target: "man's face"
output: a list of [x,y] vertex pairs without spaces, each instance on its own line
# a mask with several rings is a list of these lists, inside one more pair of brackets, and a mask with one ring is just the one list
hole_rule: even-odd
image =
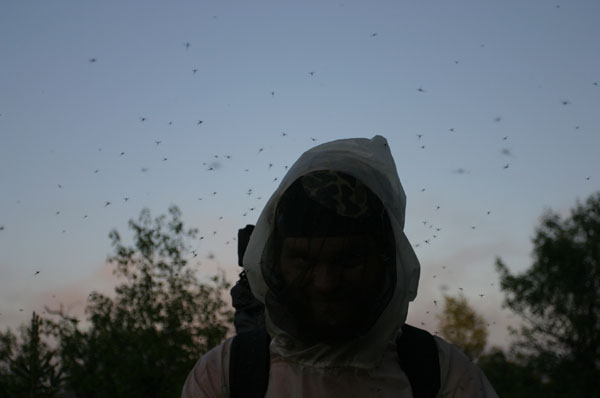
[[356,236],[313,237],[294,237],[284,238],[280,260],[282,278],[289,289],[293,289],[295,295],[301,303],[308,327],[315,329],[318,335],[334,337],[360,325],[366,315],[364,309],[370,307],[384,276],[384,267],[377,252],[375,240],[369,236],[360,235]]

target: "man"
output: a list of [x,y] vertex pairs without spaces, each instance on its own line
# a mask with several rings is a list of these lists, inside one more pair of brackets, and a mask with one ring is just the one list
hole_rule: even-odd
[[416,296],[421,266],[404,233],[405,197],[387,141],[381,135],[369,139],[345,139],[322,144],[304,153],[291,168],[263,210],[252,233],[242,262],[254,296],[265,305],[266,333],[265,355],[266,364],[261,365],[261,340],[229,339],[202,356],[190,374],[183,389],[183,397],[265,396],[270,397],[406,397],[425,396],[450,397],[497,397],[482,371],[454,346],[423,331],[404,325],[410,303]]

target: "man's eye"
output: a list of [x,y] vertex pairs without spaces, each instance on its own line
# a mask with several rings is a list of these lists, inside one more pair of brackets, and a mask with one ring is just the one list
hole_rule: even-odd
[[303,268],[308,267],[310,263],[306,257],[302,256],[293,256],[288,258],[291,264],[295,267]]
[[342,259],[341,263],[344,268],[355,268],[363,265],[364,263],[362,256],[355,255],[357,256],[347,257],[343,259]]
[[352,261],[350,262],[345,264],[344,267],[346,269],[352,269],[360,267],[362,267],[363,263],[362,261]]

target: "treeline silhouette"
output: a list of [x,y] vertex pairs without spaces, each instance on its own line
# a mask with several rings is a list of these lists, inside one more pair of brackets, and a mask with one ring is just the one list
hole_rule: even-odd
[[[178,397],[186,377],[198,358],[233,331],[233,313],[222,297],[230,287],[223,275],[216,275],[210,283],[200,283],[187,263],[188,242],[196,237],[197,230],[184,228],[179,209],[171,205],[168,214],[153,219],[148,209],[142,211],[137,221],[130,220],[129,225],[134,234],[133,245],[124,245],[116,229],[109,233],[115,253],[108,258],[121,282],[111,298],[93,291],[89,296],[84,320],[71,317],[60,309],[47,309],[48,317],[43,318],[34,312],[29,325],[23,325],[17,335],[9,329],[0,333],[0,397]],[[497,348],[481,353],[487,333],[482,331],[482,323],[461,299],[453,299],[440,318],[451,341],[453,332],[462,339],[455,339],[484,371],[500,397],[592,397],[600,390],[600,224],[600,192],[573,207],[569,216],[564,218],[550,210],[543,214],[534,235],[533,263],[522,274],[514,275],[499,258],[496,263],[506,306],[521,318],[522,328],[514,330],[515,342],[506,350]],[[453,319],[469,320],[458,324]]]
[[9,330],[0,335],[0,397],[178,397],[188,373],[201,355],[224,339],[232,324],[233,313],[221,295],[229,286],[222,275],[213,276],[211,283],[200,283],[185,258],[190,240],[196,238],[197,230],[184,228],[179,209],[173,205],[169,210],[169,218],[163,215],[153,219],[148,209],[142,211],[137,221],[130,220],[129,225],[134,235],[132,247],[124,245],[116,229],[109,233],[115,253],[108,258],[121,282],[116,286],[114,297],[109,297],[93,291],[88,298],[85,321],[71,317],[60,310],[46,309],[55,316],[43,319],[34,313],[29,325],[21,328],[20,339]]
[[520,317],[523,326],[513,331],[516,338],[507,354],[497,350],[480,359],[480,366],[484,369],[500,396],[513,397],[587,397],[599,396],[600,389],[600,192],[592,195],[582,203],[578,201],[566,218],[551,210],[547,210],[542,216],[533,236],[533,263],[522,274],[513,275],[501,259],[497,259],[496,266],[500,278],[501,288],[505,296],[504,305]]

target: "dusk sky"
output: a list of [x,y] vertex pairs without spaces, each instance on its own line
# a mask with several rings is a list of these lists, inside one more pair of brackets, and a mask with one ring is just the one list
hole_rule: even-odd
[[232,283],[238,278],[236,229],[256,222],[260,211],[286,171],[302,152],[317,144],[339,138],[385,136],[389,142],[407,198],[406,231],[422,266],[419,293],[409,312],[409,323],[435,332],[443,295],[463,292],[471,304],[490,324],[490,344],[506,345],[510,338],[505,328],[518,320],[501,306],[503,297],[493,263],[500,256],[515,273],[531,265],[531,238],[542,214],[550,208],[566,216],[575,203],[600,189],[600,2],[594,0],[548,1],[178,1],[1,1],[0,7],[0,330],[27,322],[33,312],[64,305],[71,314],[82,314],[88,294],[94,289],[110,294],[115,281],[105,260],[112,251],[107,233],[115,227],[127,241],[131,236],[126,223],[148,207],[154,216],[166,213],[170,203],[181,207],[184,222],[205,237],[192,245],[200,255],[189,262],[203,280],[222,268]]

